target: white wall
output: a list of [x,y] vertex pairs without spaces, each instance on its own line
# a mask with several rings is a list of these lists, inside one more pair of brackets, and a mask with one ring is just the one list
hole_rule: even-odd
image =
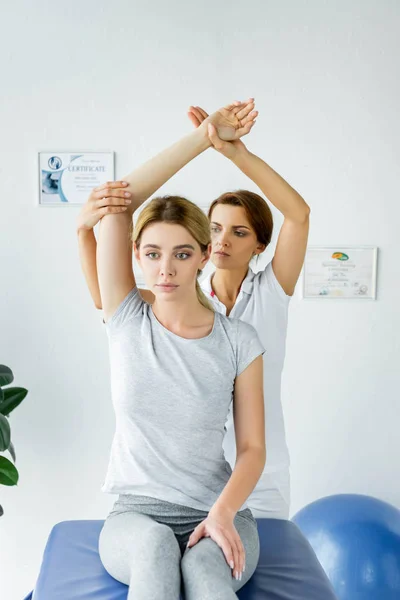
[[[398,419],[400,298],[398,260],[399,202],[398,35],[400,8],[396,0],[282,1],[257,0],[252,3],[207,1],[199,5],[176,0],[149,2],[91,0],[66,4],[41,1],[18,0],[4,8],[0,53],[2,81],[0,186],[1,194],[0,360],[15,371],[16,384],[29,388],[27,400],[12,415],[11,422],[21,479],[18,488],[0,487],[0,498],[6,513],[0,521],[0,595],[6,600],[19,600],[33,586],[51,525],[61,520],[104,518],[113,500],[100,492],[114,426],[109,390],[107,343],[100,316],[92,306],[78,263],[75,223],[78,208],[38,208],[36,153],[40,150],[114,150],[117,154],[116,176],[120,176],[191,129],[185,113],[192,102],[213,109],[237,98],[256,97],[261,116],[247,143],[301,192],[312,208],[311,244],[372,244],[380,247],[378,301],[302,301],[298,290],[291,304],[283,397],[292,462],[293,497],[292,513],[317,497],[338,492],[369,493],[400,506]],[[210,150],[164,187],[167,192],[180,192],[204,205],[223,190],[254,186],[226,160]]]

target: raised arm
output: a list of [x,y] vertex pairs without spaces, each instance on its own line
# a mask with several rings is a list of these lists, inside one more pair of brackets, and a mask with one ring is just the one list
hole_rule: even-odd
[[237,140],[249,132],[253,124],[253,119],[247,117],[251,111],[251,104],[247,101],[242,103],[236,102],[219,109],[208,117],[203,124],[193,132],[185,136],[180,140],[148,161],[128,175],[122,179],[129,184],[127,188],[132,194],[132,203],[127,211],[132,213],[147,199],[186,164],[212,145],[208,135],[207,124],[212,123],[224,139]]
[[[78,233],[80,260],[88,287],[96,308],[103,308],[104,302],[103,293],[100,292],[96,257],[97,243],[92,229],[102,217],[127,212],[131,218],[133,212],[175,173],[196,156],[211,145],[208,135],[207,123],[211,121],[217,128],[220,135],[228,139],[238,139],[249,132],[253,124],[252,118],[247,118],[253,106],[250,102],[241,103],[237,102],[226,106],[213,113],[198,131],[191,133],[138,168],[119,182],[110,182],[93,190],[87,202],[82,209],[78,218]],[[120,273],[113,272],[111,281],[104,282],[106,288],[113,287],[111,306],[118,306],[121,296],[129,286],[133,287],[132,250],[129,246],[129,267],[127,256],[127,248],[125,244],[120,250],[125,258],[120,266],[124,271]],[[146,301],[152,301],[152,294],[147,290],[140,291]],[[120,232],[124,237],[129,236],[129,230],[125,227]],[[124,219],[121,214],[114,220],[124,224]],[[125,206],[125,200],[131,203]],[[123,277],[120,291],[120,281]],[[105,257],[110,256],[106,252]]]
[[304,200],[291,186],[262,159],[248,151],[244,144],[237,151],[233,159],[234,164],[256,184],[268,199],[284,216],[284,221],[280,230],[274,256],[272,260],[272,265],[276,278],[287,295],[292,295],[299,277],[304,260],[307,244],[309,228],[309,219],[310,209]]
[[[241,140],[230,142],[222,140],[212,124],[209,124],[209,136],[215,149],[228,158],[257,185],[267,198],[284,216],[284,221],[280,231],[274,257],[272,263],[275,275],[287,295],[292,295],[303,265],[308,239],[310,208],[301,196],[277,173],[263,160],[249,151]],[[206,122],[208,115],[202,108],[190,106],[188,115],[193,124],[197,127]],[[252,118],[254,123],[257,116],[257,111],[252,111],[247,118]]]
[[120,181],[109,182],[92,191],[87,201],[82,207],[78,216],[77,223],[77,234],[78,240],[80,261],[83,273],[90,293],[96,308],[101,309],[102,304],[98,279],[96,254],[97,250],[97,243],[94,232],[94,228],[103,216],[107,214],[118,214],[126,211],[129,203],[131,203],[131,193],[126,191],[127,183]]
[[131,236],[133,212],[171,177],[193,158],[209,147],[210,142],[200,129],[195,132],[186,136],[176,143],[133,171],[130,175],[123,178],[128,184],[126,188],[132,195],[132,202],[128,207],[126,211],[120,214],[108,214],[103,217],[100,223],[97,247],[97,269],[100,294],[102,305],[106,320],[110,319],[121,302],[135,285],[132,263],[132,247]]

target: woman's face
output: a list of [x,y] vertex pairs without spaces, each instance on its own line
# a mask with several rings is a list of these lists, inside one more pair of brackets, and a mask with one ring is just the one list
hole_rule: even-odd
[[144,275],[147,286],[155,295],[158,299],[167,300],[183,299],[194,292],[198,269],[203,269],[209,258],[209,252],[203,254],[198,243],[184,227],[180,225],[160,222],[149,225],[142,233],[139,250],[134,246],[135,256],[139,263]]
[[245,209],[240,206],[235,206],[224,204],[217,204],[212,213],[210,221],[212,249],[211,256],[212,263],[218,268],[225,269],[231,269],[246,268],[254,254],[258,254],[263,251],[264,246],[257,241],[257,237],[248,220]]

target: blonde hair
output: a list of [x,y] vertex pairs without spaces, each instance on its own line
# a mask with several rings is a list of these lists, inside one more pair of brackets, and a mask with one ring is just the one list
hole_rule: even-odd
[[[206,252],[211,241],[210,236],[210,230],[208,218],[198,206],[185,198],[177,196],[165,196],[155,198],[142,210],[138,218],[132,234],[132,240],[139,249],[142,234],[146,227],[154,223],[159,222],[177,224],[183,226],[196,241],[199,245],[202,253]],[[206,308],[213,311],[213,307],[206,297],[201,289],[199,282],[196,279],[196,292],[198,301]],[[201,274],[202,270],[199,270],[197,276]]]

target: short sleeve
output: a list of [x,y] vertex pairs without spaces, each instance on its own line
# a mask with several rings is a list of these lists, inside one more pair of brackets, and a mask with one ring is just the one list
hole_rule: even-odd
[[265,350],[254,327],[249,324],[242,321],[238,320],[237,349],[237,363],[236,376],[238,376],[259,356],[264,354]]
[[285,303],[288,304],[292,296],[287,295],[277,279],[272,266],[272,261],[267,264],[264,270],[258,272],[256,276],[260,288],[264,288],[265,292],[271,293]]
[[137,287],[135,286],[122,301],[110,319],[105,324],[106,330],[109,332],[118,329],[133,318],[136,317],[142,316],[143,312],[143,307],[145,303],[141,296]]

